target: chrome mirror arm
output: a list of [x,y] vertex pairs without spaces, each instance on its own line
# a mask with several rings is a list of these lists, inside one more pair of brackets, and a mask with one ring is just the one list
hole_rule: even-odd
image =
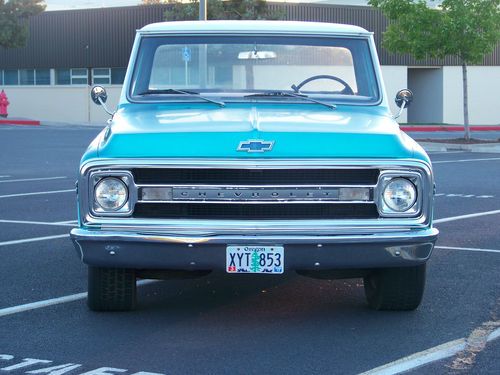
[[393,116],[393,119],[397,119],[401,116],[403,112],[406,107],[407,103],[408,102],[404,101],[403,102],[401,106],[397,115]]
[[112,119],[113,117],[116,112],[117,111],[113,112],[109,110],[105,103],[100,96],[96,98],[98,100],[105,111],[106,112],[110,115]]

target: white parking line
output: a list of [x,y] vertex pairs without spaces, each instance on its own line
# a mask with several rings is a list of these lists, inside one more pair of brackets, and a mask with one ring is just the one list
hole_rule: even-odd
[[68,221],[63,221],[55,222],[52,224],[76,224],[77,222],[77,220],[70,220]]
[[[62,179],[68,179],[68,177],[64,176],[57,176],[59,177],[55,177],[35,178],[18,179],[8,180],[1,180],[0,183],[19,182],[39,181],[51,180]],[[11,177],[9,176],[0,176],[1,177]]]
[[[397,374],[414,369],[433,362],[448,358],[464,350],[468,346],[465,337],[457,340],[451,341],[441,345],[411,355],[362,373],[361,375],[390,375]],[[492,341],[500,337],[500,327],[489,334],[487,341],[488,342]]]
[[69,234],[65,234],[61,235],[57,235],[41,237],[31,238],[18,240],[14,240],[10,241],[0,242],[0,247],[3,246],[14,245],[27,243],[40,241],[64,238],[69,236]]
[[432,162],[433,166],[434,164],[453,163],[466,162],[485,161],[491,161],[500,160],[500,158],[478,158],[476,159],[467,159],[455,160],[437,161]]
[[8,178],[12,176],[9,175],[0,175],[0,178]]
[[428,152],[428,155],[432,155],[445,154],[450,154],[463,153],[466,151],[447,151],[443,152]]
[[[87,293],[85,292],[80,293],[49,299],[35,302],[6,308],[0,309],[0,317],[14,314],[37,309],[60,304],[67,303],[87,298]],[[160,280],[141,280],[137,282],[137,286],[142,286],[154,283]]]
[[73,189],[67,189],[67,190],[47,191],[40,192],[24,193],[13,194],[5,195],[0,195],[0,198],[8,198],[17,197],[28,196],[41,195],[52,194],[63,193],[74,192],[77,190]]
[[494,249],[474,248],[455,247],[443,246],[436,246],[434,247],[438,249],[453,250],[466,251],[479,252],[496,253],[500,253],[500,250]]
[[57,298],[50,299],[11,307],[0,309],[0,317],[1,317],[18,313],[45,307],[79,300],[86,298],[87,293],[79,293],[77,294],[69,295]]
[[500,214],[500,210],[493,210],[491,211],[481,212],[477,213],[462,215],[445,218],[438,219],[434,220],[435,225],[436,224],[448,222],[465,219],[478,217],[497,214]]
[[[56,223],[46,222],[30,221],[10,220],[0,219],[0,223],[24,224],[33,225],[38,225],[59,226],[68,226],[73,227],[74,225],[72,220],[72,222],[54,222]],[[77,222],[75,221],[74,221],[75,224]]]

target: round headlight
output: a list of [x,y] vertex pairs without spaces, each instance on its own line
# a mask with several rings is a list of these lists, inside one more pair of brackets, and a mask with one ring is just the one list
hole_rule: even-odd
[[96,203],[103,209],[109,211],[114,211],[118,210],[123,207],[126,203],[128,199],[128,190],[126,185],[123,181],[118,178],[112,177],[104,178],[98,182],[95,188],[95,194],[94,194]]
[[412,207],[416,203],[417,194],[416,189],[414,184],[408,180],[404,178],[395,178],[388,183],[385,188],[383,194],[383,199],[386,205],[392,210],[396,212],[402,212],[406,211]]

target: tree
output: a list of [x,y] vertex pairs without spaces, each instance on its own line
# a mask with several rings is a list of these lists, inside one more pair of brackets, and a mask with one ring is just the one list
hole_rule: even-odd
[[[284,12],[272,11],[268,6],[265,0],[207,0],[207,19],[214,20],[244,20],[267,19],[284,19]],[[196,20],[199,18],[199,0],[189,0],[189,2],[183,2],[179,0],[142,0],[142,4],[148,5],[164,3],[170,5],[165,13],[165,21]]]
[[43,0],[9,0],[11,1],[0,0],[0,47],[9,48],[14,48],[23,47],[26,43],[29,31],[28,26],[28,21],[29,17],[39,14],[45,10],[45,4],[43,4]]
[[443,0],[440,5],[433,7],[429,5],[434,1],[427,2],[423,0],[369,0],[370,5],[382,10],[391,23],[384,34],[383,46],[392,52],[411,54],[418,60],[430,57],[442,59],[448,56],[458,57],[462,66],[465,139],[470,140],[468,96],[468,76],[467,67],[472,64],[477,64],[481,62],[486,54],[491,53],[500,40],[500,0]]

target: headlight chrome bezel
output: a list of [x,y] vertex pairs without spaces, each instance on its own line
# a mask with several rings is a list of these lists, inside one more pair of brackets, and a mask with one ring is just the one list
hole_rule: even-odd
[[[399,217],[414,218],[420,216],[422,213],[423,185],[422,176],[419,172],[413,171],[382,171],[379,179],[375,193],[376,198],[376,202],[380,216],[383,218]],[[396,211],[390,208],[386,203],[384,199],[384,193],[389,183],[398,179],[405,179],[412,183],[416,191],[416,198],[414,204],[405,211]]]
[[[90,186],[89,192],[90,212],[93,216],[129,216],[132,214],[133,204],[136,200],[136,191],[132,174],[127,171],[98,171],[90,174],[89,178]],[[114,209],[106,210],[96,202],[95,191],[98,184],[105,178],[114,178],[120,180],[126,186],[127,192],[127,201],[118,209]]]

